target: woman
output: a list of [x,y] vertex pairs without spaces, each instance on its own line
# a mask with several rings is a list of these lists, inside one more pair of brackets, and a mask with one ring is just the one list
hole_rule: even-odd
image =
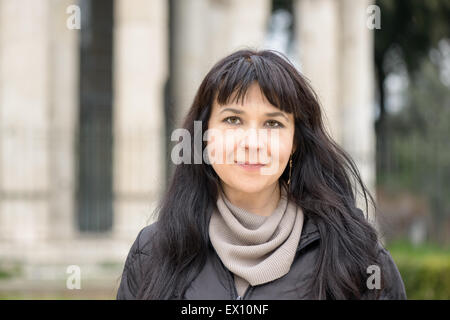
[[[406,299],[403,281],[389,253],[379,244],[376,230],[370,225],[356,204],[350,177],[354,176],[361,186],[367,204],[367,193],[375,206],[372,197],[364,185],[353,160],[326,134],[317,97],[305,79],[286,58],[273,51],[240,50],[224,58],[213,67],[202,82],[184,123],[190,138],[189,143],[194,152],[182,155],[189,160],[177,165],[168,189],[159,206],[157,221],[141,230],[127,256],[117,299]],[[202,132],[209,132],[203,144],[196,143],[195,121],[201,121]],[[205,161],[199,164],[192,159],[206,153]]]

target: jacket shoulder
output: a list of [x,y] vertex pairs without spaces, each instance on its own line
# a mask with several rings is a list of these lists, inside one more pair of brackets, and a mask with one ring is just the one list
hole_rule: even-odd
[[139,233],[137,238],[138,244],[136,248],[136,253],[147,255],[151,254],[150,253],[150,248],[149,244],[150,244],[156,232],[158,224],[157,220],[156,222],[153,223],[143,228]]
[[116,299],[122,300],[123,299],[135,299],[138,289],[142,282],[144,271],[142,268],[142,260],[150,257],[150,247],[149,245],[156,231],[157,226],[157,222],[155,222],[141,229],[131,247],[127,256],[120,281],[120,285],[117,294]]
[[152,239],[156,232],[157,225],[157,221],[141,229],[133,243],[130,249],[129,254],[129,255],[134,256],[138,254],[150,255],[150,248],[149,244],[151,243],[151,239]]
[[384,288],[379,299],[405,300],[407,299],[405,287],[400,273],[390,253],[386,248],[379,244],[379,249],[378,253],[379,257],[379,260],[381,264],[380,268],[380,272],[384,275],[385,279]]

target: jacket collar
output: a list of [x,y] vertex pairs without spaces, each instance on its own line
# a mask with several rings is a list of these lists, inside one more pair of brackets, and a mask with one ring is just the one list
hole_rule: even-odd
[[307,215],[305,213],[304,218],[304,223],[302,229],[301,238],[300,236],[299,244],[297,248],[297,252],[304,248],[307,245],[319,239],[320,239],[320,235],[319,230],[317,226],[313,220]]
[[[297,252],[304,248],[306,246],[315,241],[320,239],[320,233],[318,228],[314,221],[307,215],[305,213],[304,218],[304,223],[302,228],[302,232],[297,249]],[[356,208],[357,213],[358,213],[364,218],[364,214],[362,210],[358,208]]]

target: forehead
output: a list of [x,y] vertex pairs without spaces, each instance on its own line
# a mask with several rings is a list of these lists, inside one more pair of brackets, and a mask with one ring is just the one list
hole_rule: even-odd
[[256,82],[250,85],[244,94],[240,94],[236,91],[230,96],[227,102],[220,104],[217,99],[217,93],[214,100],[213,107],[216,111],[220,111],[222,109],[226,107],[232,106],[235,108],[243,109],[245,111],[246,108],[259,109],[284,112],[277,107],[271,104],[268,100],[264,95],[259,85]]

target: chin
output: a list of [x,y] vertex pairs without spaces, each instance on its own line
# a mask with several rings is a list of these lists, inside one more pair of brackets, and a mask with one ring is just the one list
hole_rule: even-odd
[[266,188],[273,184],[275,182],[263,181],[256,178],[251,178],[253,179],[241,179],[236,181],[232,181],[232,183],[228,185],[237,191],[248,193],[257,193],[262,191]]

